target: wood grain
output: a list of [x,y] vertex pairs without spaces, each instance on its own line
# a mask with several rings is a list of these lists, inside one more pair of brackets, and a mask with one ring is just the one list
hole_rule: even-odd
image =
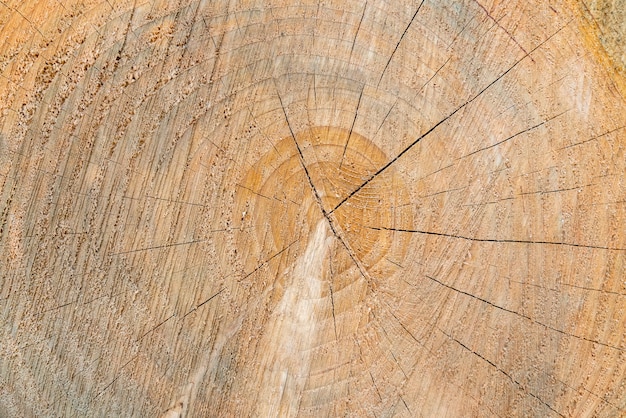
[[626,93],[623,2],[541,1],[226,1],[4,0],[0,12],[0,417],[74,416],[196,416],[617,417],[626,416]]

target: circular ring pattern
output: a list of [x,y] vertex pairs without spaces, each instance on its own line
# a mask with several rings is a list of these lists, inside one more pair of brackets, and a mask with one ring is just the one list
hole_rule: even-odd
[[0,415],[33,416],[167,415],[450,416],[620,416],[626,408],[624,346],[625,185],[623,80],[608,65],[584,11],[574,2],[397,1],[206,1],[150,2],[25,0],[3,2],[0,9],[0,325],[0,391]]
[[[349,268],[358,268],[349,257],[354,256],[367,272],[380,279],[391,275],[403,261],[409,247],[410,235],[394,239],[393,232],[379,229],[378,225],[388,225],[400,229],[412,229],[413,215],[408,192],[402,180],[395,172],[370,182],[354,198],[337,208],[338,204],[390,159],[372,142],[355,132],[333,127],[314,127],[282,139],[250,169],[238,185],[235,214],[242,214],[242,225],[253,227],[257,238],[252,240],[246,233],[237,247],[247,249],[261,242],[268,248],[276,251],[287,246],[302,229],[305,236],[313,232],[320,219],[328,218],[339,238],[336,244],[346,246],[342,259],[335,259],[335,274],[340,275]],[[268,234],[272,244],[260,238]]]

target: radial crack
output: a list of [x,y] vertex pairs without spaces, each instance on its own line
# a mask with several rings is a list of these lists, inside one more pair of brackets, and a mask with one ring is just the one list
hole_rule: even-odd
[[359,21],[353,40],[351,48],[350,55],[348,62],[351,62],[351,60],[356,42],[359,31],[364,18],[367,7],[367,0],[364,5],[362,14]]
[[138,342],[140,341],[149,334],[150,334],[163,325],[167,322],[172,318],[175,317],[175,314],[173,314],[168,317],[152,328],[146,332],[140,337],[135,341]]
[[358,113],[365,86],[364,84],[359,95],[358,101],[356,106],[355,115],[352,122],[349,132],[348,137],[344,146],[342,155],[339,166],[339,169],[341,169],[349,143],[358,115]]
[[553,412],[561,417],[565,418],[565,415],[564,415],[542,399],[537,395],[531,392],[526,390],[522,384],[515,379],[508,373],[504,370],[497,366],[496,364],[479,353],[471,349],[467,346],[443,330],[439,328],[437,329],[447,337],[462,347],[462,348],[476,356],[494,368],[499,372],[505,376],[523,392],[537,400]]
[[537,124],[527,128],[512,135],[491,145],[482,148],[469,153],[456,159],[459,160],[470,156],[483,151],[493,148],[502,144],[518,136],[529,132],[544,125],[545,124],[563,115],[572,109],[567,109],[569,110],[564,111],[553,116]]
[[506,243],[531,244],[544,245],[558,245],[583,248],[616,251],[626,251],[626,248],[589,245],[573,243],[553,241],[531,240],[496,239],[486,238],[479,238],[429,231],[396,228],[380,227],[371,227],[367,226],[366,228],[374,230],[382,230],[420,234],[427,235],[439,236],[477,242]]
[[338,340],[337,328],[335,311],[334,294],[334,293],[332,285],[332,280],[334,275],[333,268],[333,260],[332,253],[331,251],[330,257],[330,261],[329,265],[330,269],[330,276],[329,285],[330,297],[332,312],[333,321],[334,329],[335,340]]
[[362,276],[371,284],[371,278],[354,253],[352,249],[336,228],[333,220],[331,216],[332,212],[327,212],[324,206],[319,193],[313,182],[307,166],[300,146],[296,139],[295,134],[291,126],[288,116],[275,80],[273,79],[276,92],[278,98],[292,139],[298,153],[299,161],[304,171],[311,189],[322,214],[327,221],[332,232],[346,250]]
[[527,54],[513,63],[512,65],[493,80],[477,93],[446,116],[418,137],[393,158],[368,178],[359,186],[350,193],[335,206],[329,213],[333,213],[335,211],[373,180],[375,178],[386,170],[401,157],[441,125],[478,98],[486,91],[504,77],[515,68],[527,57],[535,51],[540,48],[568,25],[571,20],[561,27],[543,41],[536,46]]
[[626,125],[625,125],[610,130],[598,135],[592,137],[588,139],[560,148],[559,150],[565,149],[573,147],[582,145],[588,142],[599,139],[600,138],[615,132],[623,129],[626,128]]
[[[279,251],[274,254],[259,264],[252,270],[246,274],[241,278],[237,280],[237,283],[241,283],[271,261],[286,251],[294,244],[300,240],[300,238],[297,238]],[[226,289],[226,286],[222,286],[218,291],[202,302],[195,306],[182,316],[183,319],[196,310],[206,304],[212,300]],[[224,279],[229,276],[228,274]]]
[[478,0],[474,0],[474,1],[486,14],[501,30],[503,30],[510,39],[527,55],[528,55],[528,53],[523,47],[513,36],[507,29],[500,24],[499,20],[496,20],[490,13]]
[[120,252],[110,254],[111,256],[116,255],[120,255],[138,252],[171,247],[185,245],[189,245],[207,241],[207,239],[201,239],[199,240],[195,240],[184,242],[175,243],[148,247],[132,250]]
[[458,289],[430,276],[424,276],[444,287],[477,300],[492,307],[515,315],[525,319],[534,324],[537,324],[547,329],[564,335],[570,337],[604,346],[605,347],[624,352],[626,350],[622,348],[598,341],[574,334],[569,333],[560,329],[551,326],[538,321],[522,313],[502,307],[482,298],[467,292]]
[[418,7],[402,34],[390,56],[381,74],[377,85],[379,85],[387,69],[399,46],[409,29],[415,19],[423,4],[425,0],[422,0]]

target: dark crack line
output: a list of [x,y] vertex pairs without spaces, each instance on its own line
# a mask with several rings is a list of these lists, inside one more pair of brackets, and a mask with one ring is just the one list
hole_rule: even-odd
[[385,260],[394,265],[402,269],[404,269],[404,267],[398,263],[396,262],[395,262],[387,257],[385,257]]
[[335,340],[339,341],[338,340],[337,328],[335,311],[334,294],[333,290],[332,283],[329,282],[330,297],[332,312],[333,322],[334,328]]
[[330,277],[329,284],[330,298],[332,311],[334,330],[335,340],[338,341],[337,327],[336,322],[335,308],[334,297],[334,293],[333,289],[332,282],[334,276],[333,265],[333,259],[332,254],[331,252],[329,259],[330,257],[329,269],[330,267]]
[[588,139],[584,140],[580,142],[576,143],[560,148],[559,150],[566,149],[577,146],[582,145],[591,141],[593,141],[610,134],[623,129],[626,128],[626,125],[613,129],[608,131]]
[[[108,295],[103,295],[99,296],[87,301],[80,303],[79,306],[81,306],[89,304],[106,297],[111,298],[113,298],[121,295],[128,292],[128,290],[126,291],[120,292],[116,294]],[[75,300],[71,301],[46,310],[40,312],[39,314],[43,314],[49,312],[55,311],[79,302],[78,298]]]
[[140,337],[136,340],[136,342],[140,342],[143,338],[152,333],[157,329],[167,322],[172,318],[176,316],[175,314],[172,314],[164,320],[145,333]]
[[357,27],[353,40],[351,48],[350,55],[348,62],[350,63],[352,57],[356,42],[360,29],[362,22],[363,22],[367,6],[367,0],[364,5],[362,14]]
[[256,195],[269,200],[275,200],[272,198],[255,191],[252,189],[238,183],[235,185],[237,186],[247,190]]
[[416,95],[416,96],[420,94],[425,87],[434,79],[443,68],[451,59],[451,57],[448,57],[446,60],[434,73],[423,85],[418,91]]
[[[618,406],[609,401],[603,397],[586,388],[583,383],[579,387],[579,388],[590,394],[606,404],[612,407],[616,410],[620,412],[622,412],[626,411],[626,409],[618,407]],[[578,389],[572,386],[566,382],[560,379],[556,379],[561,383],[569,388],[574,391],[577,391]]]
[[[618,292],[600,289],[581,286],[574,285],[567,283],[561,282],[557,282],[558,286],[569,287],[567,288],[578,289],[590,292],[596,292],[607,295],[611,296],[626,297],[626,294]],[[543,286],[534,283],[523,281],[515,280],[509,277],[503,277],[511,283],[515,283],[524,286],[529,286],[556,293],[560,293],[564,291],[562,290],[551,287]],[[499,266],[495,266],[496,268]]]
[[[122,44],[120,48],[117,53],[116,60],[115,58],[113,69],[114,74],[119,66],[119,65],[124,51],[128,42],[128,34],[131,33],[136,37],[138,36],[132,31],[132,23],[135,16],[136,8],[136,0],[133,0],[133,4],[127,26],[125,30],[124,37]],[[168,49],[169,51],[169,44]]]
[[[249,277],[273,259],[283,253],[299,240],[298,238],[282,249],[264,261],[241,279],[236,282],[240,283],[244,280]],[[181,319],[185,319],[189,315],[214,299],[226,290],[226,286],[224,286],[201,303],[193,307],[193,308],[183,315]],[[148,335],[152,333],[177,315],[175,313],[168,317],[138,338],[135,342],[139,342],[142,340]],[[97,397],[116,381],[119,377],[118,375],[114,380],[105,387],[94,399]],[[118,373],[132,361],[138,356],[135,356],[119,369]]]
[[415,335],[409,330],[397,316],[393,310],[389,307],[388,307],[387,311],[393,316],[398,323],[403,329],[416,343],[430,352],[428,348],[424,343],[417,339]]
[[411,415],[413,415],[412,411],[411,410],[408,406],[406,402],[401,395],[400,397],[399,397],[402,402],[404,405],[404,406]]
[[126,251],[114,253],[109,254],[112,256],[120,255],[138,252],[165,248],[185,245],[189,245],[204,242],[209,240],[207,239],[202,239],[200,240],[196,240],[184,242],[169,244],[162,245],[149,247]]
[[[283,248],[279,251],[262,262],[255,268],[253,270],[246,274],[240,279],[236,282],[240,283],[248,278],[254,274],[260,269],[266,265],[271,261],[286,251],[292,246],[300,240],[300,238],[296,238],[296,239]],[[203,302],[200,306],[206,302]]]
[[[455,36],[449,45],[447,49],[448,51],[452,51],[452,46],[456,43],[457,39],[461,36],[466,29],[476,18],[475,14],[469,18],[463,27]],[[490,28],[486,31],[488,32],[491,28]]]
[[528,395],[534,398],[553,412],[561,417],[566,418],[564,415],[542,399],[537,395],[525,389],[523,385],[515,379],[508,373],[504,370],[496,365],[496,364],[479,353],[471,349],[467,346],[440,328],[436,327],[439,331],[451,340],[455,342],[467,351],[471,353],[490,365],[499,372],[505,376],[523,392]]
[[365,226],[366,228],[374,230],[382,230],[420,234],[445,237],[459,239],[476,242],[505,243],[530,244],[545,245],[558,245],[591,249],[597,249],[613,251],[626,251],[626,248],[613,247],[589,245],[573,243],[551,241],[529,240],[497,239],[482,238],[468,237],[459,235],[442,233],[430,231],[403,229],[398,228],[376,227]]
[[[529,54],[522,46],[513,36],[509,31],[500,24],[499,20],[496,20],[491,14],[478,0],[474,0],[474,1],[486,14],[501,30],[503,30],[510,39],[527,55]],[[534,62],[534,60],[530,59]]]
[[14,11],[18,14],[25,20],[26,20],[35,31],[39,33],[42,38],[47,41],[48,39],[39,29],[39,28],[35,26],[31,20],[30,20],[19,11],[18,8],[13,8],[4,3],[4,2],[0,1],[0,5],[1,4],[10,10]]
[[393,343],[381,320],[376,315],[374,310],[372,310],[372,314],[374,317],[380,328],[384,334],[386,339],[389,343],[388,352],[392,357],[398,368],[402,373],[408,381],[408,376],[400,364],[398,360],[393,351],[394,344]]
[[[432,358],[437,357],[436,353],[418,340],[406,327],[402,322],[395,314],[388,303],[387,306],[387,311],[394,317],[397,322],[411,337],[416,343],[424,348],[429,354]],[[436,327],[436,323],[440,320],[437,318],[434,322],[430,323],[431,322],[426,321],[426,323],[429,327],[429,334],[431,334]],[[449,382],[457,387],[462,391],[467,394],[478,404],[480,404],[475,397],[467,392],[464,388],[453,382]],[[408,382],[413,375],[416,370],[414,367],[407,378],[406,382]],[[496,416],[500,416],[487,406],[485,407]]]
[[392,159],[383,166],[337,204],[329,213],[331,214],[335,211],[373,180],[375,178],[386,170],[401,157],[441,125],[478,98],[486,91],[509,73],[527,57],[542,46],[549,41],[568,25],[571,21],[561,27],[543,41],[536,46],[527,54],[513,63],[510,67],[498,76],[477,93],[446,116],[417,138]]
[[511,179],[516,179],[522,177],[528,178],[531,175],[545,171],[553,170],[558,168],[557,164],[552,166],[546,167],[531,171],[525,172],[522,173],[515,176],[511,177]]
[[260,133],[261,135],[266,141],[270,143],[275,152],[279,155],[281,155],[280,153],[273,142],[262,129],[251,109],[248,105],[247,109],[250,116],[256,127],[255,126],[256,131]]
[[[282,249],[261,263],[254,269],[237,281],[237,283],[240,283],[255,273],[261,268],[288,249],[300,239],[298,238]],[[185,319],[189,315],[206,304],[214,299],[226,290],[226,286],[224,286],[202,302],[195,306],[193,308],[183,315],[181,319]],[[174,313],[145,333],[135,341],[139,342],[147,336],[176,316],[176,314]],[[113,380],[107,387],[114,383]],[[126,363],[127,365],[132,359]]]
[[[492,204],[497,204],[504,201],[516,200],[518,196],[519,197],[536,194],[543,195],[578,190],[587,187],[595,186],[597,184],[593,183],[592,184],[580,185],[578,186],[559,189],[549,190],[540,190],[536,191],[519,193],[512,196],[507,197],[492,201],[481,202],[477,203],[471,203],[460,205],[463,207],[469,207],[484,206]],[[503,171],[504,170],[499,170],[495,172]]]
[[300,146],[296,139],[295,135],[290,123],[288,116],[275,80],[273,79],[276,92],[278,98],[290,133],[298,154],[300,163],[304,171],[315,199],[334,236],[338,239],[347,252],[362,276],[363,276],[370,285],[372,281],[346,241],[343,238],[335,226],[333,220],[330,216],[332,212],[327,212],[325,209],[318,191],[313,182],[307,166]]
[[[276,253],[271,256],[262,262],[256,267],[251,271],[243,276],[242,278],[237,280],[237,284],[242,282],[254,274],[260,269],[274,259],[286,251],[294,244],[300,240],[300,238],[297,238],[289,244]],[[183,315],[183,319],[196,310],[209,302],[226,290],[226,286],[224,286],[218,290],[218,291],[202,302],[195,306],[193,308]],[[224,279],[230,276],[231,275],[227,275]]]
[[446,166],[445,166],[427,174],[417,179],[417,181],[422,181],[427,178],[442,171],[452,167],[454,166],[454,164],[450,164]]
[[127,367],[128,365],[139,357],[139,354],[136,354],[122,366],[117,370],[115,374],[115,378],[99,391],[92,399],[92,401],[99,397],[101,395],[110,387],[121,377],[121,373],[123,369]]
[[[396,321],[404,330],[414,341],[428,352],[432,357],[436,356],[432,349],[428,348],[425,344],[421,342],[411,333],[397,316],[389,304],[385,303],[387,307],[386,311],[393,316]],[[427,333],[431,334],[436,327],[436,325],[439,321],[441,314],[441,308],[439,311],[439,317],[432,322],[425,321],[428,326],[430,331]],[[409,380],[416,370],[414,367],[407,378],[407,383]],[[500,416],[496,413],[488,406],[485,407],[494,415],[500,417]],[[467,393],[464,388],[452,382],[450,382],[464,392]],[[468,394],[478,405],[479,403],[475,397],[470,394]],[[404,281],[411,286],[418,287],[408,282]]]
[[146,194],[144,198],[127,196],[125,196],[125,195],[121,198],[130,200],[141,201],[145,198],[146,199],[150,199],[167,202],[170,203],[182,204],[192,206],[203,207],[207,207],[209,206],[203,204],[184,201],[170,199],[153,196],[147,195]]
[[506,201],[514,200],[517,198],[513,197],[506,197],[508,198],[504,198],[497,200],[478,203],[471,203],[461,205],[464,207],[486,206],[487,205],[501,203],[499,202]]
[[537,191],[523,192],[515,195],[518,196],[523,196],[537,194],[542,194],[540,195],[546,194],[557,193],[569,191],[578,190],[587,187],[596,186],[595,182],[590,184],[582,185],[567,188],[548,190],[539,190]]
[[477,300],[492,307],[515,315],[525,319],[534,324],[539,325],[547,329],[561,334],[566,336],[593,343],[619,351],[626,352],[626,349],[615,346],[595,340],[574,334],[569,333],[560,329],[553,327],[538,321],[522,313],[502,307],[480,297],[456,288],[445,283],[431,276],[425,275],[425,277],[435,282],[444,287]]
[[620,200],[622,201],[617,201],[605,202],[589,204],[581,205],[583,204],[577,206],[579,207],[590,207],[594,206],[611,205],[617,205],[621,204],[626,203],[626,200]]
[[164,198],[154,196],[146,195],[146,198],[154,199],[155,200],[164,201],[170,203],[184,204],[185,205],[203,207],[207,207],[207,205],[202,204],[198,203],[183,201]]
[[377,86],[379,85],[383,78],[387,69],[391,62],[398,48],[415,19],[423,4],[425,0],[422,0],[414,14],[405,29],[396,45],[387,62],[379,78]]
[[372,382],[375,389],[381,401],[383,401],[383,399],[376,383],[373,377],[371,370],[369,371],[368,371]]
[[40,314],[43,314],[49,312],[55,311],[71,305],[77,302],[78,302],[78,300],[74,300],[57,306],[53,308],[48,309],[40,312]]
[[589,18],[593,21],[594,25],[600,33],[604,36],[604,32],[601,25],[598,22],[595,18],[593,14],[584,0],[580,0],[580,1],[584,7],[587,13]]
[[529,132],[544,125],[549,122],[563,115],[572,109],[567,109],[569,110],[564,111],[549,118],[533,126],[529,127],[506,138],[496,143],[474,151],[461,157],[457,158],[457,161],[475,154],[498,146],[518,136]]
[[360,107],[361,102],[365,86],[366,85],[363,85],[358,100],[356,107],[355,114],[349,132],[349,134],[343,149],[342,155],[339,166],[339,169],[341,169],[345,156],[354,127],[358,116],[358,112]]
[[[316,90],[317,90],[316,85],[316,73],[314,73],[313,76],[313,86],[314,100],[316,108],[317,110],[318,103],[317,99],[317,95]],[[307,111],[309,109],[308,105],[307,107]]]
[[[609,295],[613,295],[617,296],[626,297],[626,294],[614,291],[605,290],[601,289],[587,287],[583,286],[579,286],[561,282],[559,284],[562,286],[570,287],[573,288],[587,291],[591,291]],[[549,289],[552,290],[554,289]]]
[[480,301],[493,307],[516,315],[531,321],[533,320],[530,317],[515,311],[502,307],[484,299],[470,293],[457,289],[454,287],[444,283],[430,276],[426,275],[424,276],[442,286],[461,294],[471,297]]
[[194,306],[191,310],[184,314],[182,318],[184,319],[185,318],[190,314],[206,304],[222,293],[226,288],[227,287],[222,287],[222,288],[205,300],[196,306]]
[[398,102],[397,99],[394,103],[389,109],[385,116],[379,125],[374,135],[375,136],[377,136],[378,133],[386,121],[392,111],[396,106]]
[[105,298],[109,298],[109,299],[118,297],[120,295],[124,295],[122,294],[127,293],[131,290],[125,290],[125,291],[114,294],[108,295],[103,295],[99,296],[87,301],[82,303],[81,305],[87,305],[100,299]]
[[446,190],[440,191],[430,194],[426,195],[418,196],[418,198],[422,199],[435,196],[442,194],[448,193],[452,192],[466,189],[469,186],[464,186],[462,187],[454,188]]
[[334,233],[334,229],[326,211],[321,200],[321,198],[313,182],[307,166],[305,162],[303,154],[299,144],[296,139],[296,137],[289,120],[282,98],[276,85],[275,79],[273,79],[276,92],[289,130],[294,144],[298,153],[300,163],[305,173],[310,187],[319,206],[321,211],[324,216],[331,224],[331,228],[333,228]]
[[[114,253],[110,253],[110,256],[127,254],[132,253],[157,249],[161,249],[176,246],[189,245],[209,241],[210,237],[205,239],[195,240],[191,241],[169,244],[162,245],[142,248],[138,249]],[[251,226],[246,227],[240,226],[242,227],[233,226],[235,227],[215,229],[208,231],[208,233],[221,232],[229,232],[236,229],[239,230],[250,229]]]

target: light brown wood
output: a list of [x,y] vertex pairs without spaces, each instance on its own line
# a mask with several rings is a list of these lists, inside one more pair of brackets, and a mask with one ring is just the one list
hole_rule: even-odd
[[618,417],[626,415],[626,157],[625,6],[623,1],[283,1],[33,1],[3,0],[0,11],[0,417],[91,416],[191,416]]

